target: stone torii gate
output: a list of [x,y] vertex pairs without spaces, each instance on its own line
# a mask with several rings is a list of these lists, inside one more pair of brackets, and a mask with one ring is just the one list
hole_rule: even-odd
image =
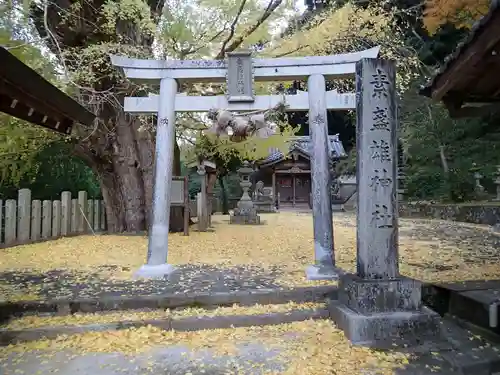
[[[290,111],[309,110],[309,125],[313,145],[312,160],[312,184],[315,264],[307,268],[306,273],[310,279],[340,279],[338,300],[330,301],[330,315],[353,343],[372,345],[397,339],[420,339],[436,335],[439,331],[439,316],[422,305],[420,282],[399,275],[398,250],[397,154],[397,102],[395,85],[396,71],[394,62],[376,58],[379,48],[360,52],[341,55],[317,57],[269,59],[251,59],[250,53],[237,52],[229,55],[226,61],[154,61],[112,57],[113,64],[122,68],[127,77],[136,81],[160,84],[160,95],[143,98],[125,98],[125,111],[133,113],[158,113],[153,214],[152,228],[149,235],[148,262],[138,272],[139,276],[160,277],[172,272],[173,267],[167,263],[169,222],[176,111],[207,111],[221,109],[236,111],[265,110],[272,108],[284,101]],[[327,129],[326,117],[327,109],[346,110],[355,108],[357,113],[356,160],[358,191],[357,220],[357,274],[346,274],[335,267]],[[308,79],[308,92],[286,96],[253,96],[253,79],[263,81]],[[178,82],[219,82],[227,80],[228,96],[204,97],[178,95]],[[352,77],[356,78],[356,94],[341,94],[326,91],[325,79]]]
[[[326,91],[325,79],[333,79],[353,77],[355,72],[355,63],[363,58],[374,58],[378,56],[379,46],[360,52],[328,56],[266,59],[253,59],[248,51],[229,53],[226,60],[189,60],[175,61],[143,60],[112,56],[112,64],[122,69],[126,77],[137,82],[160,86],[160,94],[147,97],[126,97],[124,104],[125,112],[140,114],[158,114],[156,137],[156,153],[152,224],[149,234],[148,261],[138,272],[138,276],[151,277],[163,276],[173,271],[173,267],[166,262],[168,253],[168,237],[173,154],[175,138],[175,112],[207,112],[214,109],[223,109],[233,111],[251,111],[272,109],[284,101],[288,111],[309,111],[310,130],[313,146],[312,185],[313,197],[314,245],[315,263],[306,270],[309,279],[337,279],[339,274],[335,268],[332,215],[330,192],[330,179],[326,115],[327,110],[351,110],[355,108],[355,95]],[[254,96],[253,81],[289,81],[307,78],[309,91],[291,95]],[[189,96],[178,93],[178,84],[185,82],[195,83],[204,82],[227,82],[227,96]]]

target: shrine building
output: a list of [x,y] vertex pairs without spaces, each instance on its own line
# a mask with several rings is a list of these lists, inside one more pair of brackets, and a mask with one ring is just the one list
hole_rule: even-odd
[[[259,181],[263,182],[265,187],[272,187],[273,197],[279,197],[279,207],[288,206],[310,206],[311,180],[311,167],[310,163],[312,155],[312,143],[309,136],[298,136],[292,138],[287,156],[278,150],[270,153],[268,157],[262,160],[257,163],[257,170],[252,177],[254,184]],[[336,162],[342,158],[346,157],[346,153],[343,145],[338,135],[332,135],[328,137],[329,145],[329,152],[331,160],[331,169],[333,169]]]

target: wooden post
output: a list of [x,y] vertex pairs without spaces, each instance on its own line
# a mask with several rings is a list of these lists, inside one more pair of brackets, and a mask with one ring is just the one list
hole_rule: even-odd
[[30,189],[20,189],[18,192],[18,215],[17,238],[17,243],[25,243],[29,241],[30,237],[31,211],[31,193]]
[[330,162],[327,119],[326,96],[326,87],[324,75],[314,74],[309,77],[308,82],[309,104],[309,126],[312,144],[311,172],[312,182],[314,245],[315,264],[307,268],[306,273],[309,280],[317,280],[337,279],[340,273],[335,268],[335,263],[331,198],[330,187],[331,179],[329,166]]
[[207,176],[205,167],[202,162],[199,166],[198,164],[197,172],[200,177],[201,183],[201,191],[199,194],[199,201],[197,209],[198,213],[198,227],[199,231],[206,231],[208,223],[207,210],[208,209],[207,204],[208,204],[207,199]]
[[184,190],[183,188],[184,196],[184,204],[185,202],[184,209],[184,235],[187,236],[189,235],[190,210],[189,192],[188,187],[188,178],[186,175],[184,178]]
[[52,202],[49,200],[44,200],[42,203],[42,237],[43,239],[47,239],[51,237],[52,209]]
[[82,233],[88,232],[87,231],[88,225],[86,220],[88,199],[87,198],[87,192],[85,191],[79,191],[78,194],[78,227],[77,232]]
[[61,235],[66,236],[71,233],[71,192],[67,191],[63,191],[61,195]]
[[32,241],[36,241],[40,240],[41,236],[42,213],[42,202],[39,200],[33,200],[32,202],[32,206],[31,229],[31,239]]
[[292,174],[292,195],[293,193],[292,200],[292,206],[295,207],[296,205],[296,175],[294,174]]
[[175,136],[175,103],[178,86],[174,78],[162,78],[160,84],[160,95],[159,99],[162,104],[158,111],[158,122],[156,132],[156,142],[154,183],[152,215],[152,224],[149,233],[149,238],[147,260],[147,265],[142,267],[136,274],[141,277],[161,277],[173,271],[173,267],[167,264],[168,250],[168,240],[170,213],[170,195],[172,184],[174,150]]
[[93,200],[88,200],[87,203],[87,214],[86,212],[88,223],[86,221],[87,227],[87,232],[92,232],[93,230],[94,211],[92,210],[94,209],[93,204]]
[[100,212],[100,201],[98,200],[93,200],[93,227],[95,232],[101,231],[100,230],[99,224]]
[[203,201],[202,194],[203,193],[199,192],[196,197],[197,215],[198,225],[198,229],[200,232],[205,230],[203,210],[203,205],[204,207]]
[[101,200],[100,203],[100,208],[101,206],[100,213],[100,227],[101,231],[105,231],[107,229],[106,216],[106,208],[104,200]]
[[72,199],[71,202],[71,229],[70,233],[73,234],[78,232],[79,218],[80,217],[79,212],[78,200],[76,199]]
[[60,236],[61,232],[61,202],[60,200],[56,200],[51,203],[53,204],[52,211],[52,237],[56,238]]
[[17,204],[16,200],[10,199],[5,201],[5,244],[7,245],[14,244],[17,240],[16,236],[17,214],[16,210],[17,208]]
[[276,173],[273,167],[272,180],[272,187],[273,203],[273,207],[276,207],[277,205],[277,197],[276,180]]

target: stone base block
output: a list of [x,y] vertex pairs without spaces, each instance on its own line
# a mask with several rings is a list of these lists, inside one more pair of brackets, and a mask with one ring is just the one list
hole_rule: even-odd
[[176,269],[174,266],[169,264],[151,265],[146,264],[142,266],[135,272],[134,276],[135,278],[158,279],[162,279],[172,274]]
[[234,224],[253,225],[257,225],[261,224],[259,215],[239,215],[233,214],[235,215],[230,215],[230,224]]
[[332,204],[332,211],[335,212],[345,212],[345,209],[343,204]]
[[440,335],[440,316],[428,308],[424,307],[416,311],[406,311],[364,314],[358,313],[337,301],[331,301],[329,305],[330,316],[339,328],[343,330],[345,335],[353,344],[368,346],[376,348],[390,348],[395,344],[397,345],[406,344],[411,346],[427,340],[437,339]]
[[306,276],[307,280],[337,280],[345,273],[339,268],[335,267],[331,267],[320,265],[311,265],[306,268]]
[[404,277],[400,277],[395,279],[379,279],[381,280],[364,279],[352,274],[346,274],[341,277],[339,285],[339,302],[345,305],[356,312],[364,314],[403,311],[417,311],[422,307],[421,282]]

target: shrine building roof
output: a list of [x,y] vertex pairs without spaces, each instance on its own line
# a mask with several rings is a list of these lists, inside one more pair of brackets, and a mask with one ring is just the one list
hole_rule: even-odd
[[442,101],[448,109],[451,117],[465,117],[480,116],[498,108],[500,100],[500,76],[497,72],[500,68],[500,0],[492,0],[488,13],[475,23],[466,39],[458,45],[454,52],[449,55],[441,66],[434,74],[426,85],[421,89],[420,94],[431,98],[436,101]]
[[91,126],[96,116],[90,112],[73,99],[46,80],[36,72],[14,56],[5,47],[0,47],[0,103],[0,111],[12,116],[63,134],[70,134],[73,124],[78,123]]
[[[279,150],[274,150],[270,152],[269,156],[258,163],[260,167],[268,166],[279,162],[287,158],[287,156],[295,151],[310,159],[312,155],[312,143],[309,136],[296,136],[298,137],[293,137],[290,143],[289,151],[288,155],[285,155]],[[330,157],[332,161],[338,160],[347,156],[344,147],[338,135],[334,135],[328,136]]]

